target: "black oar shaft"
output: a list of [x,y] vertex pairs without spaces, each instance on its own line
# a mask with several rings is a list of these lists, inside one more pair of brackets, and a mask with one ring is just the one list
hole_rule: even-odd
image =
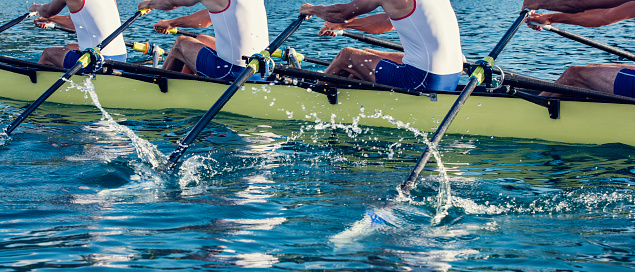
[[25,111],[19,116],[8,126],[2,131],[8,135],[16,128],[38,107],[65,83],[65,79],[67,80],[80,70],[82,67],[82,63],[78,62],[38,98],[25,109]]
[[177,30],[177,34],[183,35],[195,38],[200,34],[196,33],[195,33],[182,30],[178,29],[180,30]]
[[495,47],[490,53],[488,56],[494,59],[496,59],[520,27],[525,20],[527,16],[528,16],[530,11],[529,10],[525,10],[521,12],[520,16],[516,19],[512,25],[506,32],[503,36],[503,38],[499,41]]
[[[436,147],[465,102],[479,84],[479,79],[472,77],[453,105],[433,135],[430,141],[430,145]],[[403,192],[408,192],[416,186],[416,181],[433,153],[430,146],[428,144],[420,157],[407,180],[401,186]]]
[[584,36],[580,35],[564,30],[551,26],[547,28],[550,31],[555,33],[559,35],[590,46],[616,55],[630,60],[635,62],[635,54],[603,43],[594,40]]
[[107,46],[107,45],[115,39],[128,27],[138,18],[142,15],[145,14],[141,11],[137,11],[134,15],[125,22],[116,30],[99,44],[97,46],[100,50]]
[[363,34],[359,34],[347,32],[342,32],[342,35],[348,37],[367,43],[380,46],[391,49],[404,52],[403,46],[399,43],[386,40]]
[[304,61],[320,65],[328,66],[332,63],[331,62],[315,58],[307,57],[305,55]]
[[57,25],[54,25],[53,28],[59,30],[69,33],[76,33],[76,31],[72,29],[65,27]]
[[[37,99],[19,116],[7,127],[2,131],[8,135],[20,124],[38,107],[60,87],[83,67],[88,66],[90,61],[87,50],[79,59],[74,66],[59,79]],[[122,33],[124,29],[130,25],[140,16],[145,13],[141,11],[137,11],[134,16],[129,19],[99,44],[96,46],[97,50],[101,50]]]
[[0,27],[0,33],[6,30],[11,27],[16,25],[23,21],[29,17],[33,16],[37,13],[33,12],[29,12],[29,13],[24,14],[13,20],[1,26]]
[[[472,74],[469,81],[433,135],[429,144],[420,157],[411,173],[405,182],[401,183],[401,191],[407,194],[416,186],[416,182],[421,172],[424,168],[433,151],[432,149],[436,149],[441,139],[460,110],[467,99],[476,87],[483,81],[484,75],[484,69],[479,66]],[[525,19],[529,14],[530,10],[527,9],[522,11],[520,15],[508,30],[490,53],[484,60],[492,64],[497,57],[511,39]]]
[[189,146],[196,138],[213,118],[218,114],[222,108],[240,88],[256,71],[251,67],[247,67],[245,71],[237,78],[208,111],[204,114],[196,125],[195,125],[181,142],[176,150],[172,152],[168,160],[168,169],[172,169]]
[[[219,113],[222,108],[231,98],[236,92],[251,76],[257,72],[252,66],[253,60],[236,80],[232,84],[221,96],[199,121],[180,143],[179,146],[170,156],[167,163],[167,168],[170,169],[174,167],[177,162],[191,144],[213,118]],[[294,32],[298,29],[300,25],[305,19],[307,15],[300,15],[297,19],[278,36],[265,50],[271,54],[282,45],[283,42]]]

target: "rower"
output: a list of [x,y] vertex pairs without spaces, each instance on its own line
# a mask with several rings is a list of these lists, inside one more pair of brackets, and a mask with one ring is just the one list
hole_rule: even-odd
[[[319,5],[303,4],[300,9],[301,14],[314,15],[327,21],[325,26],[317,35],[335,35],[330,31],[352,28],[371,33],[381,33],[396,29],[405,52],[385,52],[368,49],[357,49],[349,47],[342,49],[324,73],[349,77],[407,89],[455,91],[463,68],[463,56],[461,50],[458,22],[449,1],[435,0],[354,0],[347,4]],[[381,6],[385,12],[361,18],[356,17],[370,12]]]
[[[189,15],[170,20],[160,21],[154,26],[159,33],[167,33],[166,29],[178,27],[200,28],[210,26],[214,22],[215,37],[201,34],[196,37],[179,36],[173,46],[163,65],[163,69],[188,72],[188,70],[195,71],[199,75],[214,78],[232,80],[236,79],[245,69],[246,63],[242,56],[251,56],[269,45],[268,28],[264,0],[193,0],[184,5],[191,6],[200,2],[208,9]],[[174,5],[168,0],[145,0],[138,3],[139,8],[170,10],[180,7]],[[255,75],[254,79],[259,79],[261,75]]]
[[[69,44],[64,47],[49,47],[44,50],[38,62],[38,63],[62,67],[69,69],[76,64],[84,49],[95,47],[105,39],[107,35],[114,32],[121,24],[119,13],[117,7],[116,1],[100,0],[53,0],[47,4],[33,4],[28,10],[38,12],[41,17],[35,20],[35,24],[53,22],[65,27],[76,30],[78,43]],[[120,35],[108,45],[99,52],[104,58],[118,61],[125,62],[127,57],[127,53],[123,37]],[[70,16],[57,16],[67,5],[70,12]]]
[[[550,4],[537,0],[524,0],[524,7],[535,9],[542,9],[572,11],[577,13],[568,13],[564,12],[548,14],[535,13],[528,17],[526,21],[531,29],[542,30],[542,27],[529,24],[531,21],[544,25],[551,25],[555,23],[561,23],[589,27],[600,27],[628,19],[635,18],[635,1],[629,0],[591,1],[570,0],[554,1]],[[589,64],[587,65],[576,65],[568,67],[556,81],[557,83],[635,98],[635,65],[629,64]],[[540,94],[546,96],[557,96],[557,94],[545,93]]]

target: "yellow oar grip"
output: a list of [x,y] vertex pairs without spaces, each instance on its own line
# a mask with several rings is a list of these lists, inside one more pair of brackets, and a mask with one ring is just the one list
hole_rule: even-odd
[[[483,67],[479,66],[480,67],[477,67],[471,75],[471,77],[473,77],[477,78],[478,82],[478,84],[481,84],[485,79],[485,71]],[[494,65],[494,60],[492,57],[488,56],[482,59],[485,61],[489,63],[490,65]]]
[[274,57],[281,58],[283,53],[282,49],[276,49],[271,56]]
[[[167,29],[168,32],[173,34],[177,34],[178,32],[178,28],[173,28],[171,29]],[[157,27],[158,30],[161,30],[165,28]]]
[[[278,49],[270,56],[272,57],[281,58],[283,54],[283,53],[282,49]],[[296,52],[296,57],[301,63],[304,59],[304,55]]]
[[86,68],[90,63],[90,53],[84,53],[77,61],[82,63],[82,68]]
[[142,15],[145,15],[147,14],[152,10],[148,9],[139,9],[139,13],[140,11]]
[[[257,73],[259,70],[259,62],[257,58],[255,58],[251,60],[247,66],[253,68]],[[266,50],[264,50],[259,53],[259,54],[263,56],[266,60],[267,59],[271,57],[270,53]]]
[[144,43],[134,42],[133,46],[133,50],[141,52],[146,55],[149,49],[149,45],[148,43]]

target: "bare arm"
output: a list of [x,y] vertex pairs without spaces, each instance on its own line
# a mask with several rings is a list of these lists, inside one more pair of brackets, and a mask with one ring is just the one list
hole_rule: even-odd
[[353,29],[362,31],[370,33],[383,33],[394,30],[394,28],[390,20],[389,16],[385,13],[378,14],[372,15],[361,18],[352,19],[345,23],[337,23],[325,22],[325,27],[322,28],[318,34],[319,35],[324,35],[335,36],[337,35],[331,31],[336,30],[340,30]]
[[524,0],[523,5],[523,9],[528,8],[528,9],[537,10],[542,9],[570,13],[575,13],[580,12],[591,9],[604,9],[616,7],[628,2],[635,1],[633,0]]
[[204,28],[213,24],[210,18],[209,13],[207,9],[204,9],[192,14],[168,20],[162,20],[158,22],[154,25],[156,31],[160,33],[168,34],[167,29],[171,29],[179,27],[186,28]]
[[173,10],[178,8],[182,6],[192,6],[200,2],[200,0],[144,0],[138,3],[138,9],[152,9],[169,10]]
[[75,27],[69,15],[61,16],[63,15],[55,15],[48,18],[40,17],[39,17],[34,20],[34,23],[38,24],[43,23],[41,24],[50,23],[54,23],[60,26],[71,29],[75,30]]
[[52,0],[50,3],[46,4],[37,4],[33,3],[29,8],[29,11],[34,12],[38,12],[39,15],[46,18],[51,17],[58,14],[59,13],[66,7],[66,1],[64,0]]
[[617,7],[606,9],[595,9],[577,13],[532,14],[527,20],[528,22],[534,21],[538,23],[550,25],[556,23],[560,23],[573,25],[577,25],[585,27],[598,27],[611,24],[628,19],[635,18],[635,1],[631,1]]
[[325,20],[325,21],[337,23],[345,23],[347,20],[352,19],[358,16],[372,11],[381,5],[378,0],[354,0],[346,4],[337,4],[325,6],[326,5],[316,5],[306,4],[302,5],[299,11],[301,14],[305,14],[310,16],[314,15]]

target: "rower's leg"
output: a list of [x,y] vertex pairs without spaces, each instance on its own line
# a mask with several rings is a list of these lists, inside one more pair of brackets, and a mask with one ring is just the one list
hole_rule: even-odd
[[67,52],[71,50],[78,50],[77,44],[70,44],[64,47],[50,47],[44,49],[40,58],[38,62],[40,64],[50,65],[58,67],[63,67],[64,59]]
[[347,47],[340,51],[331,64],[324,72],[327,74],[342,76],[354,78],[368,81],[375,82],[375,68],[382,57],[364,50]]
[[180,71],[184,70],[184,64],[192,71],[196,71],[196,61],[199,50],[206,46],[204,43],[194,38],[185,36],[179,36],[173,46],[165,61],[162,68],[167,70],[176,71]]
[[398,52],[390,52],[380,51],[368,48],[364,48],[363,50],[372,54],[374,54],[383,58],[383,59],[387,59],[392,61],[398,64],[403,64],[403,61],[404,53]]
[[[619,71],[625,68],[631,69],[635,69],[635,65],[615,64],[592,64],[588,65],[580,66],[575,65],[568,68],[565,71],[555,83],[571,86],[589,89],[612,94],[614,87],[615,79]],[[559,96],[561,95],[544,92],[540,95],[547,96]]]

